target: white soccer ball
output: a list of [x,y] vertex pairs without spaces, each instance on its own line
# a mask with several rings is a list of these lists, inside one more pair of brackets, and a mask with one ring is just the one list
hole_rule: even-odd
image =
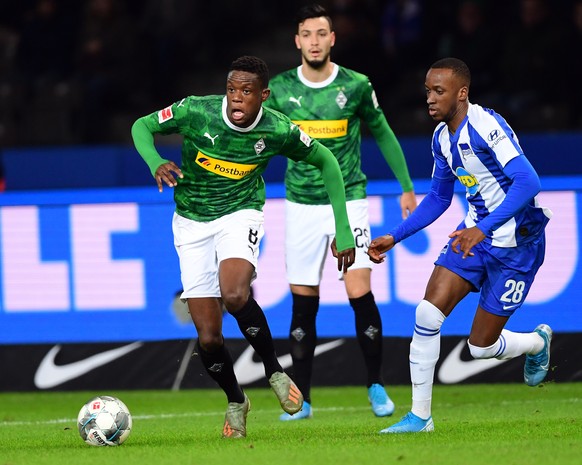
[[86,443],[95,446],[114,446],[121,445],[128,437],[131,431],[132,425],[132,416],[127,407],[120,399],[110,396],[102,395],[89,400],[81,409],[77,418],[77,423],[80,436]]

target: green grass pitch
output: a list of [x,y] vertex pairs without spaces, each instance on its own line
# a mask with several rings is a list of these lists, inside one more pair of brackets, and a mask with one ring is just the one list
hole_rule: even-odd
[[[435,386],[433,402],[434,432],[414,435],[379,435],[379,430],[395,422],[410,409],[410,386],[389,387],[388,392],[397,405],[395,414],[388,418],[375,418],[368,406],[365,387],[315,387],[312,393],[314,417],[309,420],[282,423],[277,419],[281,411],[273,394],[268,388],[247,389],[253,407],[247,419],[247,439],[227,440],[220,438],[226,403],[221,390],[84,392],[56,392],[0,393],[0,465],[120,464],[125,465],[214,465],[359,464],[486,465],[525,464],[564,465],[582,463],[582,383],[547,383],[534,388],[513,384]],[[98,394],[116,395],[127,404],[133,415],[133,429],[127,441],[119,447],[92,447],[81,441],[76,428],[76,416],[83,403]]]

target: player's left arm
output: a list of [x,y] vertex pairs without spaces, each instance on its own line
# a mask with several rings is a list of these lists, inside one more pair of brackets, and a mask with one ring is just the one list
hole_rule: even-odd
[[353,264],[355,257],[355,243],[347,215],[345,189],[341,170],[335,157],[329,149],[316,141],[312,141],[313,149],[304,161],[316,167],[321,171],[324,184],[328,193],[334,214],[336,232],[335,245],[337,253],[333,252],[338,260],[338,270],[342,269],[345,273],[348,267]]
[[524,155],[519,155],[508,162],[503,171],[512,181],[505,198],[495,210],[472,228],[461,229],[453,232],[448,236],[455,239],[451,244],[452,250],[456,253],[463,253],[463,259],[472,254],[471,249],[478,243],[491,236],[492,232],[505,223],[514,216],[530,202],[541,189],[541,184],[538,176],[533,167]]
[[486,236],[490,236],[492,232],[512,218],[530,202],[541,190],[541,183],[537,173],[527,158],[523,155],[519,155],[508,162],[503,169],[504,174],[512,181],[504,199],[496,209],[476,225]]
[[364,92],[360,114],[362,118],[368,126],[377,143],[384,158],[401,186],[402,194],[400,202],[402,211],[402,218],[404,219],[410,215],[417,205],[413,184],[408,169],[405,157],[401,146],[377,101],[374,90],[368,81],[368,88]]

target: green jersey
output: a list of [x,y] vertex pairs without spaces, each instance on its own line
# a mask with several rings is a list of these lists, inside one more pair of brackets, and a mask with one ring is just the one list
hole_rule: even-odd
[[263,107],[255,122],[247,128],[240,128],[232,124],[226,116],[226,100],[224,96],[213,95],[204,97],[190,96],[158,112],[152,113],[142,119],[152,134],[181,134],[183,138],[181,169],[184,177],[177,179],[174,195],[177,214],[196,221],[210,221],[239,210],[246,209],[262,210],[265,200],[265,185],[261,175],[272,157],[281,154],[299,162],[322,146],[312,140],[285,116],[268,108]]
[[[316,139],[330,149],[337,159],[344,179],[347,200],[361,199],[366,197],[367,179],[361,168],[361,120],[368,125],[379,144],[381,149],[405,191],[412,190],[412,185],[400,146],[388,125],[382,110],[378,104],[374,90],[367,76],[334,64],[334,71],[326,81],[314,83],[306,80],[301,72],[302,66],[282,73],[274,77],[270,82],[271,95],[265,104],[289,116],[309,136]],[[286,196],[291,201],[304,204],[329,204],[329,199],[319,172],[307,163],[295,160],[289,160],[285,176]]]

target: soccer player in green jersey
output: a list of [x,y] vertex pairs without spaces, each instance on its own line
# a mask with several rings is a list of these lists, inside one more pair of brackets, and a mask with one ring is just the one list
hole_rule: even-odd
[[[361,122],[366,123],[376,140],[384,157],[400,183],[403,191],[400,202],[403,219],[416,207],[416,199],[403,152],[378,103],[373,89],[367,76],[337,65],[331,61],[330,53],[335,41],[332,22],[325,9],[318,4],[301,8],[297,20],[298,27],[294,42],[302,57],[302,65],[275,76],[271,82],[271,97],[267,105],[287,115],[310,136],[318,140],[332,151],[338,160],[346,188],[348,214],[356,246],[356,260],[348,273],[340,276],[344,281],[349,301],[354,311],[357,338],[363,354],[367,370],[368,399],[376,416],[387,416],[393,413],[394,405],[386,393],[381,373],[382,355],[382,324],[380,314],[371,291],[371,262],[366,254],[370,239],[370,232],[366,194],[367,179],[361,168]],[[313,360],[316,343],[316,317],[319,306],[319,288],[326,251],[333,235],[333,218],[329,199],[318,171],[303,161],[289,160],[285,176],[286,192],[286,258],[287,276],[293,299],[290,339],[294,378],[305,397],[304,408],[296,414],[282,414],[281,420],[309,419],[312,415],[310,391]]]
[[[256,274],[260,241],[263,236],[263,207],[265,200],[265,186],[261,175],[271,158],[278,154],[313,165],[320,172],[331,200],[336,221],[338,247],[341,251],[338,260],[338,269],[345,273],[355,258],[354,242],[347,216],[344,186],[339,166],[332,153],[317,141],[310,138],[284,115],[262,106],[269,95],[269,73],[265,62],[255,57],[243,56],[231,63],[226,83],[226,95],[190,96],[159,111],[137,119],[132,128],[132,136],[137,150],[148,165],[161,192],[164,184],[174,188],[175,211],[172,224],[175,246],[179,257],[183,290],[181,298],[185,300],[198,334],[197,351],[207,372],[225,392],[228,402],[222,437],[233,438],[246,437],[246,417],[251,405],[235,376],[232,359],[224,343],[222,332],[223,305],[236,320],[243,335],[262,359],[267,377],[284,411],[291,414],[301,411],[303,396],[295,384],[283,370],[276,356],[271,334],[263,311],[249,291]],[[173,162],[161,158],[154,145],[154,134],[177,134],[183,135],[181,168]]]

